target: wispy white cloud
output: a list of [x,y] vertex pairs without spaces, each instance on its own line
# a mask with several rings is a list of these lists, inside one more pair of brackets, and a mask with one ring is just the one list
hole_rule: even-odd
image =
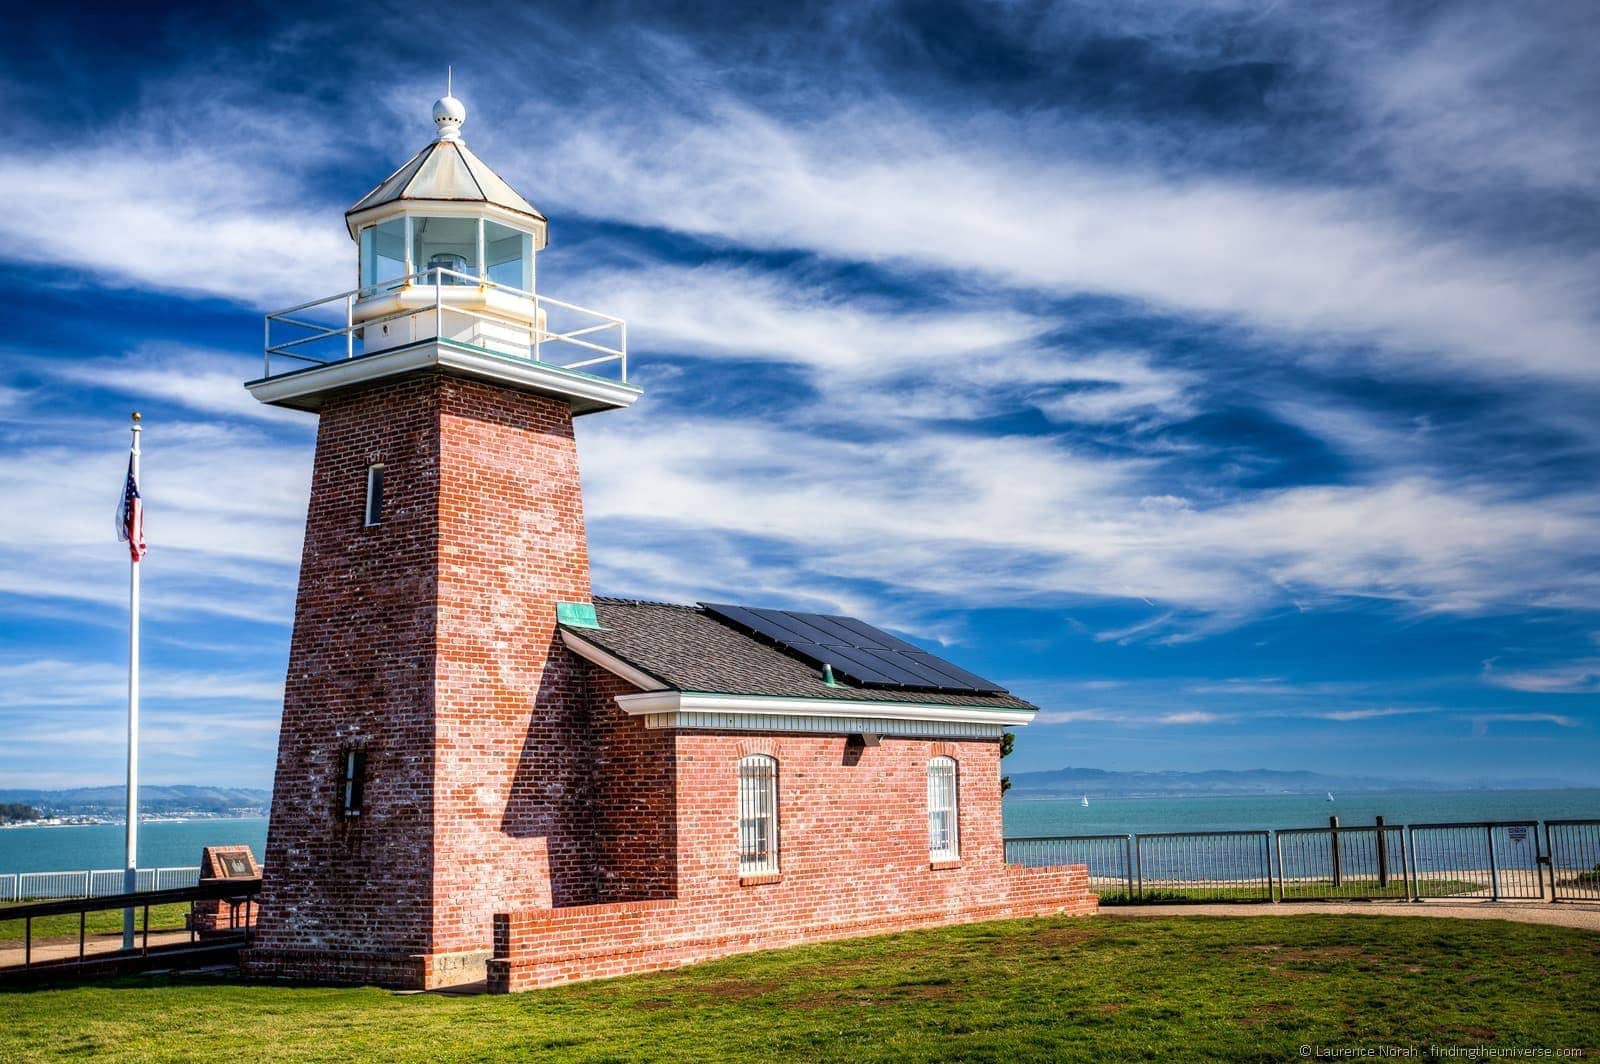
[[[1068,594],[1147,599],[1167,606],[1148,621],[1101,637],[1114,640],[1145,637],[1174,622],[1173,606],[1240,618],[1286,598],[1380,598],[1420,611],[1476,611],[1499,605],[1572,607],[1595,602],[1600,579],[1576,576],[1575,560],[1590,555],[1600,521],[1595,500],[1585,493],[1526,502],[1474,485],[1413,478],[1376,486],[1302,487],[1250,494],[1216,504],[1144,505],[1150,472],[1142,461],[1082,457],[1045,438],[980,438],[927,429],[886,441],[836,440],[722,419],[671,422],[620,419],[586,437],[589,511],[596,521],[653,522],[717,532],[803,553],[816,571],[838,579],[877,579],[963,601],[1003,594],[1037,602]],[[827,513],[827,523],[796,525],[795,512]]]
[[1489,735],[1491,724],[1549,724],[1564,728],[1577,728],[1581,726],[1580,720],[1572,716],[1552,713],[1522,712],[1491,712],[1466,715],[1460,718],[1471,722],[1473,736],[1478,737]]
[[[1213,316],[1288,335],[1350,337],[1381,342],[1383,357],[1413,372],[1424,354],[1501,376],[1533,372],[1593,381],[1596,371],[1588,354],[1600,332],[1584,297],[1592,270],[1587,262],[1548,254],[1505,257],[1455,234],[1425,231],[1379,194],[1197,177],[1176,179],[1088,164],[1040,148],[1060,141],[1045,119],[1009,120],[995,116],[939,127],[888,100],[865,102],[796,127],[736,99],[723,97],[695,116],[610,112],[599,122],[539,110],[522,120],[547,131],[557,148],[523,155],[514,168],[532,173],[554,205],[591,214],[770,248],[803,248],[846,259],[971,273],[1025,288],[1114,295],[1183,313]],[[620,129],[640,150],[621,156],[613,149]]]
[[[126,700],[128,676],[125,667],[102,661],[75,661],[52,659],[0,662],[0,709],[82,706],[116,706]],[[144,676],[141,688],[144,697],[160,702],[222,701],[280,706],[284,687],[281,677],[269,677],[256,673],[221,673],[208,671],[157,669]]]
[[1486,665],[1483,674],[1485,680],[1495,686],[1531,693],[1564,694],[1600,694],[1600,657],[1562,662],[1545,667],[1505,670]]
[[1225,719],[1224,715],[1207,711],[1194,710],[1169,713],[1158,718],[1158,723],[1173,725],[1185,725],[1217,723]]

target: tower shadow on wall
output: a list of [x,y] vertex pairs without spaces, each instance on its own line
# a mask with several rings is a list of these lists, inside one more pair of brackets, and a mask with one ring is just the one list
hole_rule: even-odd
[[551,906],[566,907],[596,903],[594,830],[591,711],[586,671],[572,658],[554,631],[546,650],[546,662],[534,699],[500,823],[501,832],[515,839],[542,838],[546,845]]

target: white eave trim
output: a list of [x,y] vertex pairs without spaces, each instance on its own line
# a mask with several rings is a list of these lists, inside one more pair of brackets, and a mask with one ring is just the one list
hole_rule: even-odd
[[666,690],[660,680],[638,669],[605,650],[564,629],[559,631],[564,644],[570,651],[641,689],[644,693],[656,693]]
[[1035,711],[928,703],[715,694],[669,690],[654,690],[617,696],[618,706],[631,716],[689,713],[724,713],[790,717],[794,716],[839,718],[928,721],[1020,727],[1031,722]]
[[599,408],[626,408],[643,394],[637,387],[565,370],[551,365],[428,340],[418,344],[332,362],[247,383],[246,388],[262,403],[302,406],[333,390],[405,373],[434,369],[451,371],[464,376],[564,398],[585,400]]

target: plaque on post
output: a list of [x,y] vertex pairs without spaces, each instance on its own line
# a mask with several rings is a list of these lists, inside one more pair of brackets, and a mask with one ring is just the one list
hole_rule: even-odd
[[[235,899],[219,898],[196,901],[192,904],[188,927],[202,937],[233,934],[254,925],[256,908],[253,900],[242,903]],[[243,883],[261,879],[261,869],[248,845],[204,846],[199,875],[201,882],[232,881]]]

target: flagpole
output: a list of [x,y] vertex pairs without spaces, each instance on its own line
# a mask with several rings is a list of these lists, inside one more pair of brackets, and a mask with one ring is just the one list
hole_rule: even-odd
[[[139,729],[140,605],[140,562],[133,556],[130,560],[130,578],[129,591],[130,613],[128,706],[127,811],[124,893],[133,893],[137,888],[138,781]],[[131,467],[134,481],[138,481],[140,469],[141,414],[136,411],[132,415]],[[135,909],[124,909],[123,948],[128,951],[134,949],[135,929]]]

